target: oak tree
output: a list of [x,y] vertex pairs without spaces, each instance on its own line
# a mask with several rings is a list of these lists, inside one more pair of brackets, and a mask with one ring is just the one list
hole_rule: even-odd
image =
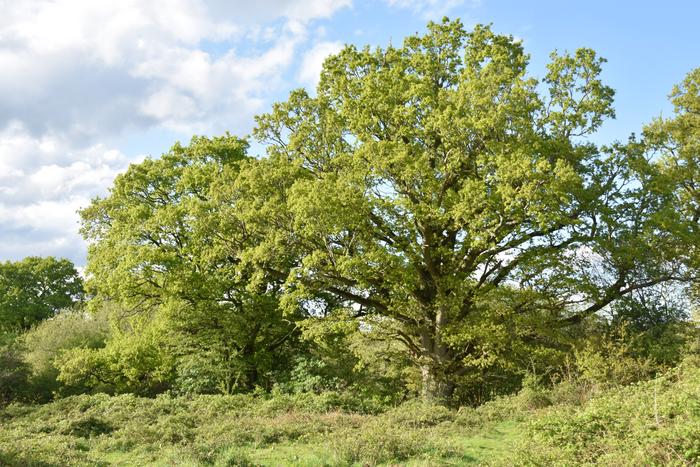
[[520,345],[546,338],[546,331],[575,325],[634,291],[664,283],[691,281],[698,242],[697,219],[678,211],[675,200],[679,181],[668,175],[637,139],[599,148],[590,138],[607,118],[614,118],[613,91],[600,80],[603,61],[590,48],[552,56],[544,77],[537,79],[528,73],[528,58],[520,42],[481,25],[467,32],[460,21],[445,20],[429,24],[427,34],[408,37],[402,45],[373,49],[348,46],[325,62],[315,95],[300,89],[257,120],[256,137],[267,146],[267,157],[247,163],[235,183],[236,216],[252,240],[241,251],[241,264],[256,271],[258,278],[279,277],[283,306],[312,305],[319,314],[324,302],[319,293],[342,302],[358,317],[401,342],[422,373],[424,398],[449,400],[459,377],[475,369],[485,369]]
[[[162,381],[163,361],[174,359],[180,390],[198,392],[230,392],[265,384],[266,371],[282,366],[288,357],[287,346],[297,334],[294,320],[285,317],[278,311],[276,291],[264,284],[256,289],[249,288],[246,276],[239,271],[237,253],[246,238],[246,232],[233,217],[230,211],[236,206],[226,197],[246,156],[247,142],[226,134],[216,138],[194,137],[188,146],[176,144],[167,154],[130,166],[126,172],[117,177],[108,196],[96,199],[81,212],[84,236],[89,241],[87,286],[95,296],[93,303],[111,301],[123,308],[123,320],[133,320],[147,343],[159,342],[163,349],[147,349],[142,353],[158,364],[152,371]],[[139,339],[127,334],[107,345],[113,355],[122,355],[144,343],[134,342]],[[139,374],[147,375],[148,370],[138,370]],[[154,352],[166,352],[164,358]]]

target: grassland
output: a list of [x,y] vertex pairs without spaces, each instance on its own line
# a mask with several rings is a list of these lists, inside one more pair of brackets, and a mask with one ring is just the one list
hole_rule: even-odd
[[391,408],[360,404],[338,394],[251,396],[201,396],[190,398],[163,396],[151,399],[125,395],[74,396],[41,406],[12,405],[0,410],[0,465],[35,466],[81,465],[230,466],[263,465],[329,466],[363,465],[696,465],[700,460],[700,370],[694,365],[686,365],[656,380],[598,392],[578,404],[581,388],[565,387],[539,391],[530,390],[474,408],[454,410],[413,402]]

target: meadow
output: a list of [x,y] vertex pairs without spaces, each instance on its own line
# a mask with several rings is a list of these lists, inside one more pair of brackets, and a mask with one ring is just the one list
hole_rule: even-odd
[[141,465],[168,466],[269,466],[284,465],[307,466],[395,465],[696,465],[700,460],[700,371],[696,362],[688,361],[657,379],[604,390],[564,382],[550,389],[525,388],[516,395],[503,397],[474,408],[465,407],[455,410],[414,401],[391,408],[368,405],[338,393],[286,395],[282,394],[178,397],[163,395],[150,399],[131,395],[77,395],[39,406],[12,404],[0,411],[0,464],[12,466],[132,466]]

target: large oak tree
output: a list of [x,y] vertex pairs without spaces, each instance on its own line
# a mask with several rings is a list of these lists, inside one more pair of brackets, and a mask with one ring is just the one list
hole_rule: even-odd
[[[247,142],[234,137],[195,138],[188,147],[177,145],[160,159],[145,161],[118,178],[110,194],[83,211],[84,234],[91,243],[88,270],[93,293],[141,313],[159,309],[178,338],[178,358],[199,355],[223,361],[228,386],[252,387],[260,382],[258,369],[285,361],[285,344],[296,331],[292,321],[344,308],[342,315],[359,319],[364,333],[398,340],[421,373],[424,398],[450,399],[460,377],[507,364],[525,365],[529,353],[557,345],[570,328],[638,293],[663,285],[691,284],[696,278],[700,232],[698,228],[697,111],[698,77],[695,71],[674,94],[678,115],[672,120],[659,120],[647,128],[644,137],[600,148],[591,138],[607,118],[613,118],[613,91],[600,80],[602,60],[589,48],[552,56],[544,78],[537,79],[528,73],[528,58],[519,42],[480,25],[467,32],[458,20],[429,24],[427,34],[408,37],[402,46],[362,50],[349,46],[325,62],[315,95],[299,89],[260,118],[254,135],[268,148],[266,158],[246,157]],[[294,316],[282,317],[280,307]]]
[[299,89],[259,119],[255,135],[267,146],[267,157],[247,164],[235,183],[235,213],[250,239],[241,252],[242,263],[258,272],[258,277],[283,279],[284,303],[293,307],[310,302],[318,311],[321,292],[345,303],[358,318],[372,317],[371,326],[380,326],[404,345],[423,374],[423,395],[427,398],[450,398],[458,376],[492,361],[511,338],[532,339],[544,328],[555,329],[576,324],[634,291],[664,283],[691,281],[698,243],[697,218],[678,208],[679,181],[635,139],[606,148],[597,147],[590,138],[606,119],[613,117],[613,91],[600,81],[602,59],[587,48],[571,54],[552,54],[545,76],[537,80],[527,72],[528,58],[519,42],[479,25],[468,33],[458,20],[429,25],[427,34],[408,37],[401,47],[358,49],[350,45],[326,61],[315,95]]

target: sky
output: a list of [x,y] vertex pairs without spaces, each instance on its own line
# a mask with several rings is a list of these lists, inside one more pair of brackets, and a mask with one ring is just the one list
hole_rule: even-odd
[[469,29],[478,23],[492,24],[493,30],[520,38],[531,57],[530,74],[542,77],[551,51],[591,47],[608,60],[603,73],[604,82],[616,89],[616,120],[607,122],[594,138],[601,143],[623,140],[653,118],[673,113],[667,97],[673,86],[700,63],[697,28],[700,2],[694,0],[638,1],[460,0],[160,0],[156,2],[137,0],[0,0],[0,235],[0,261],[17,260],[30,255],[67,257],[82,267],[86,261],[86,245],[79,235],[79,208],[87,206],[93,197],[106,195],[115,176],[149,155],[157,157],[178,141],[186,142],[195,134],[214,136],[227,131],[243,137],[251,132],[256,114],[264,113],[296,87],[314,88],[324,59],[346,44],[381,46],[400,44],[405,36],[424,32],[427,21],[459,17]]

